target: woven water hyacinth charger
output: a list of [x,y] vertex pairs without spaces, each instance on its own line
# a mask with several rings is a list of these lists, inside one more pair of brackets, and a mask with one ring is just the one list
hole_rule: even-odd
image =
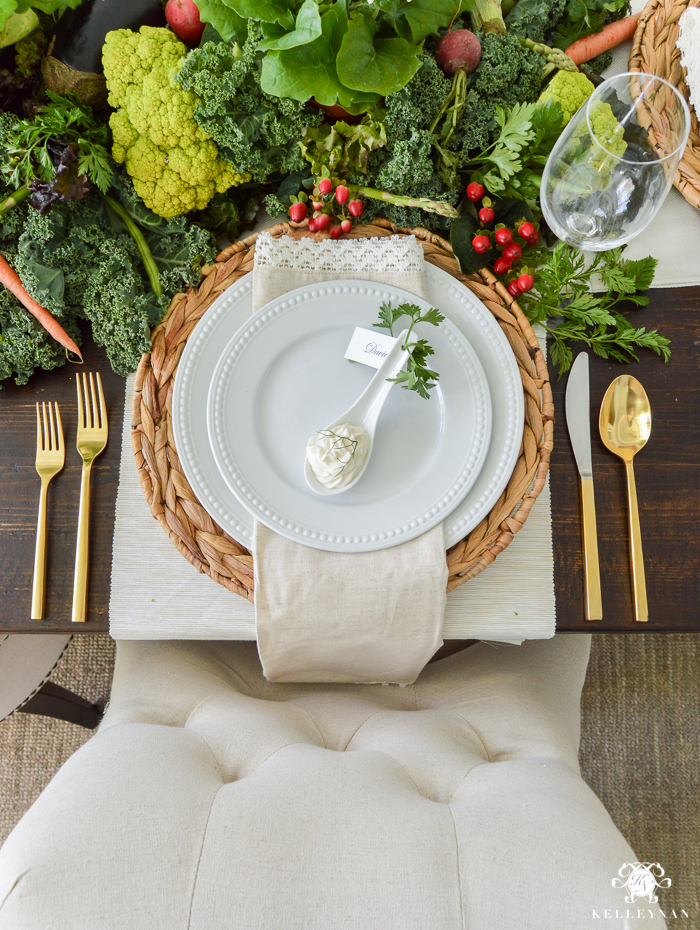
[[[171,416],[172,388],[183,348],[194,327],[215,299],[244,275],[252,272],[256,234],[225,248],[212,266],[204,266],[201,286],[174,297],[164,319],[153,332],[151,353],[143,356],[136,376],[132,410],[132,443],[143,491],[152,512],[179,551],[200,571],[228,589],[254,601],[253,554],[227,534],[214,522],[195,496],[182,470],[174,441]],[[372,225],[356,226],[350,235],[365,238],[414,234],[423,245],[425,259],[465,283],[493,314],[506,335],[517,360],[523,384],[526,420],[518,458],[508,485],[487,517],[471,533],[447,551],[448,591],[479,575],[507,547],[524,524],[545,483],[553,441],[553,409],[552,394],[544,355],[530,324],[504,286],[487,269],[467,277],[461,275],[449,242],[422,228],[397,230],[390,222],[378,218]],[[273,236],[289,235],[295,238],[310,235],[303,224],[284,223],[266,230]],[[313,238],[326,238],[328,233],[316,233]]]
[[700,6],[700,0],[649,0],[642,13],[633,40],[633,47],[629,62],[629,71],[655,75],[665,79],[679,90],[688,103],[691,116],[691,127],[688,141],[674,184],[689,203],[700,209],[700,129],[696,112],[690,102],[685,70],[681,65],[681,52],[677,45],[680,18],[689,6]]

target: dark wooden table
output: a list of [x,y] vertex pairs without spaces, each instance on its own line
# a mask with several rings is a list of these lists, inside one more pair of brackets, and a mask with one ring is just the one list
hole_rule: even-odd
[[[651,440],[635,461],[651,621],[638,625],[633,619],[629,573],[624,470],[622,463],[603,448],[597,433],[597,408],[610,381],[625,368],[591,357],[592,437],[604,610],[604,620],[591,625],[583,620],[583,577],[578,478],[562,412],[566,378],[553,382],[557,417],[551,477],[558,629],[569,631],[700,631],[699,583],[700,553],[697,512],[700,505],[700,288],[652,290],[650,307],[634,313],[635,324],[656,327],[672,340],[673,358],[665,365],[649,352],[630,370],[643,382],[652,403],[653,421]],[[114,506],[117,491],[124,382],[111,372],[104,352],[86,340],[84,370],[100,370],[109,411],[110,441],[93,469],[92,484],[91,557],[87,623],[71,625],[70,618],[81,461],[75,447],[76,416],[75,369],[67,366],[54,372],[36,374],[25,388],[6,383],[0,394],[0,631],[94,633],[107,631]],[[29,620],[36,513],[39,483],[35,470],[35,402],[50,399],[61,404],[67,451],[65,470],[50,484],[46,621]]]

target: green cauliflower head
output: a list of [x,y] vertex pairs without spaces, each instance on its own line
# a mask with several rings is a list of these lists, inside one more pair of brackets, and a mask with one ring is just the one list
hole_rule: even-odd
[[580,72],[572,72],[559,70],[555,75],[540,96],[538,102],[543,102],[549,99],[557,100],[561,106],[564,127],[570,121],[578,110],[588,99],[595,89],[593,84],[586,75]]
[[168,29],[143,26],[138,33],[125,29],[108,32],[103,50],[103,65],[109,93],[108,101],[116,110],[109,119],[114,141],[112,155],[118,163],[124,163],[138,194],[152,211],[166,219],[191,211],[204,209],[215,194],[248,180],[249,176],[238,173],[220,157],[217,146],[194,119],[194,109],[199,99],[195,93],[184,89],[172,79],[187,54],[187,48]]

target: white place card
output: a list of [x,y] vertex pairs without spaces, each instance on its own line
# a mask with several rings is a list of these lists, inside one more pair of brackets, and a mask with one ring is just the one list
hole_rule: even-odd
[[372,330],[356,327],[344,357],[353,361],[359,362],[377,369],[380,367],[398,339],[379,329]]

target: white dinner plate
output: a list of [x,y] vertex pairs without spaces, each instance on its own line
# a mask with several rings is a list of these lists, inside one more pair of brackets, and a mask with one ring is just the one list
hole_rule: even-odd
[[[206,420],[207,399],[213,371],[229,339],[252,314],[252,274],[248,274],[218,297],[207,310],[186,343],[175,378],[172,402],[174,436],[180,462],[193,492],[212,518],[237,541],[248,548],[252,545],[254,518],[230,491],[218,468],[209,443]],[[492,405],[492,432],[487,456],[477,480],[461,503],[444,520],[446,545],[454,545],[483,520],[498,499],[512,474],[522,439],[524,404],[522,385],[516,360],[505,336],[493,316],[467,288],[447,273],[427,263],[425,269],[429,298],[465,335],[481,360],[488,382]]]
[[341,495],[328,497],[316,494],[304,479],[306,440],[349,408],[369,384],[376,369],[343,359],[356,326],[372,329],[384,301],[396,306],[409,301],[427,311],[431,304],[402,289],[360,280],[339,280],[295,289],[272,301],[244,322],[224,349],[212,377],[207,412],[209,439],[220,471],[233,494],[257,519],[287,538],[315,548],[341,552],[372,551],[405,542],[429,530],[455,509],[475,482],[487,453],[491,430],[491,405],[486,377],[477,355],[457,326],[445,319],[437,328],[422,323],[415,332],[429,340],[434,352],[429,362],[441,375],[428,400],[397,386],[391,392],[378,420],[372,455],[361,481]]

